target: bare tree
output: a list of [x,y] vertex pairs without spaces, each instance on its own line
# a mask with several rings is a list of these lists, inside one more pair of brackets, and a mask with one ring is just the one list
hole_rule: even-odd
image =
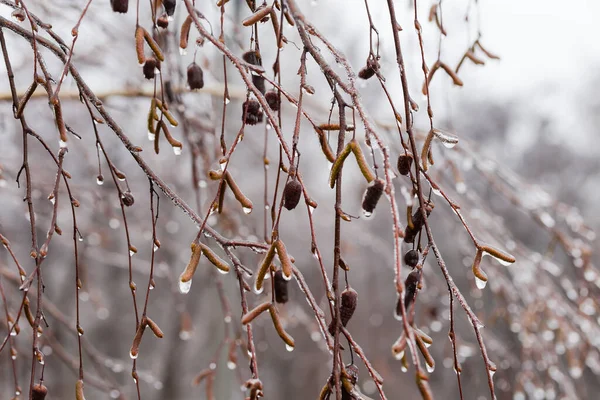
[[[0,0],[5,16],[0,14],[0,39],[8,85],[2,113],[15,134],[3,144],[0,178],[4,210],[0,212],[0,238],[5,248],[0,265],[0,292],[3,306],[1,354],[6,353],[0,378],[2,394],[37,399],[77,396],[122,398],[198,398],[202,384],[206,399],[247,398],[389,399],[420,395],[427,398],[586,398],[599,387],[592,377],[600,375],[600,329],[598,317],[600,277],[591,257],[595,235],[577,209],[557,200],[485,155],[483,139],[474,141],[453,130],[451,122],[435,119],[432,99],[439,94],[432,82],[463,86],[464,66],[495,62],[499,57],[485,47],[482,27],[478,23],[479,1],[469,1],[461,21],[476,34],[458,60],[443,55],[446,26],[442,2],[349,2],[349,10],[319,4],[313,11],[297,0],[204,3],[187,0],[85,2],[81,4]],[[339,38],[360,14],[362,41]],[[437,40],[425,41],[424,23]],[[129,364],[133,383],[124,376]],[[352,58],[365,60],[355,69]]]

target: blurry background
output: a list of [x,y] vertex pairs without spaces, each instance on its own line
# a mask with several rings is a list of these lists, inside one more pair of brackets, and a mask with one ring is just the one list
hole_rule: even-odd
[[[481,30],[483,45],[502,60],[487,60],[483,66],[465,62],[459,74],[465,86],[457,87],[439,71],[431,83],[431,98],[436,126],[459,136],[459,146],[449,150],[436,143],[431,175],[458,205],[477,237],[515,254],[518,262],[506,267],[486,256],[482,265],[490,279],[484,291],[476,288],[470,267],[475,251],[467,233],[443,199],[434,195],[436,208],[430,219],[436,240],[454,279],[486,327],[483,331],[490,356],[499,368],[494,377],[499,399],[592,398],[599,391],[600,358],[599,297],[600,279],[591,251],[596,249],[600,215],[596,207],[600,168],[598,137],[600,102],[596,93],[600,83],[600,29],[593,19],[600,14],[600,4],[582,1],[542,1],[442,2],[443,22],[448,34],[442,41],[441,59],[454,67]],[[80,28],[73,63],[131,140],[144,148],[143,158],[184,200],[204,216],[217,184],[205,179],[207,168],[218,168],[216,156],[222,113],[223,72],[221,55],[209,43],[179,55],[177,31],[187,12],[180,1],[165,38],[163,78],[182,91],[183,114],[192,127],[185,141],[180,128],[170,130],[185,145],[182,156],[175,156],[165,141],[158,156],[147,138],[146,117],[151,98],[133,94],[152,91],[153,83],[144,79],[134,52],[135,7],[131,1],[129,14],[114,14],[107,0],[93,2]],[[237,350],[237,368],[227,361],[229,344],[223,344],[224,335],[242,340],[239,288],[233,273],[220,277],[203,258],[188,295],[178,293],[176,281],[189,259],[189,244],[198,231],[193,222],[162,197],[156,234],[162,245],[156,253],[156,288],[150,292],[149,314],[166,332],[163,340],[145,334],[137,361],[144,399],[205,399],[204,386],[190,385],[196,374],[215,363],[215,399],[243,399],[240,385],[250,376],[243,347]],[[117,192],[102,159],[105,182],[99,185],[93,128],[70,76],[61,90],[67,124],[83,138],[70,140],[64,168],[74,176],[70,185],[81,205],[77,211],[84,287],[81,314],[87,345],[84,360],[87,399],[136,398],[128,353],[136,329],[128,280],[128,250]],[[388,202],[382,200],[374,217],[343,224],[343,257],[350,267],[349,281],[359,294],[358,308],[348,327],[383,380],[388,399],[419,398],[412,368],[405,374],[389,349],[403,329],[393,315],[396,303],[391,222]],[[331,359],[303,294],[292,281],[289,303],[279,309],[297,348],[289,353],[264,314],[253,323],[260,375],[267,399],[316,399],[331,370]],[[41,340],[46,358],[45,382],[53,399],[70,398],[76,378],[75,289],[71,216],[64,193],[59,199],[58,222],[64,233],[54,237],[44,268],[48,327]],[[224,215],[209,217],[209,223],[225,236],[263,240],[264,136],[269,136],[268,191],[271,198],[277,166],[277,142],[263,124],[248,128],[228,167],[244,193],[254,202],[254,211],[246,216],[229,193]],[[23,190],[14,183],[22,161],[22,137],[19,124],[14,120],[5,65],[0,65],[0,228],[28,273],[34,266],[29,256],[30,235]],[[424,286],[418,297],[416,325],[433,337],[432,353],[437,365],[429,380],[437,398],[459,398],[448,333],[449,299],[443,278],[432,254],[426,262]],[[136,205],[126,209],[129,232],[138,252],[132,259],[139,300],[145,296],[152,246],[148,180],[108,127],[97,125],[111,160],[126,174]],[[297,1],[307,18],[346,55],[357,72],[368,56],[368,22],[362,0]],[[329,164],[319,150],[317,136],[304,119],[300,138],[301,170],[310,194],[319,204],[313,214],[318,244],[330,276],[333,254],[333,191],[326,186]],[[328,308],[318,264],[312,256],[306,207],[301,204],[294,212],[283,211],[280,234],[324,311]],[[485,369],[473,331],[460,306],[454,304],[465,399],[490,398]],[[419,47],[413,24],[412,2],[396,1],[411,93],[422,109],[414,115],[417,129],[428,130]],[[53,188],[56,166],[43,148],[31,140],[33,191],[40,236],[44,238],[53,205],[45,199]],[[370,1],[370,9],[381,36],[381,67],[397,107],[402,99],[386,4]],[[359,82],[363,99],[395,157],[400,149],[394,119],[378,82]],[[35,0],[26,4],[70,44],[70,32],[81,12],[82,2]],[[250,14],[244,1],[227,2],[226,44],[238,56],[249,48],[249,31],[238,22]],[[308,57],[308,82],[317,92],[305,100],[306,110],[319,122],[326,122],[332,95],[316,64]],[[23,39],[4,29],[19,92],[30,86],[33,54]],[[44,94],[40,89],[24,113],[32,127],[57,151],[56,129]],[[282,86],[297,97],[300,38],[287,24],[284,33],[290,42],[282,50]],[[228,66],[231,101],[227,109],[226,139],[229,146],[238,131],[245,90],[236,70]],[[366,186],[355,164],[344,168],[344,211],[361,216],[361,198]],[[6,250],[0,253],[1,278],[12,315],[21,304],[14,266]],[[421,2],[418,10],[425,37],[426,59],[431,66],[437,56],[440,30],[426,20],[432,3]],[[31,331],[27,326],[15,340],[20,385],[25,389],[29,380]],[[185,89],[184,72],[194,57],[204,69],[206,88],[192,94]],[[14,387],[7,348],[0,356],[0,398],[11,398]],[[263,64],[271,77],[275,51],[271,26],[260,27]],[[218,36],[220,11],[213,2],[196,3]],[[283,132],[291,142],[296,109],[284,103]],[[361,371],[358,385],[365,394],[377,399],[374,384],[355,356]],[[262,256],[241,248],[235,251],[245,265],[254,271]],[[409,181],[401,176],[393,181],[401,211]],[[42,52],[54,77],[60,76],[62,64],[48,52]],[[219,300],[218,285],[222,285],[231,309],[229,316]],[[251,307],[269,295],[247,293]],[[142,1],[141,21],[150,21],[147,5]],[[198,183],[191,174],[193,161],[201,172]],[[10,19],[11,8],[1,5],[0,16]],[[0,318],[0,332],[6,332],[6,318]]]

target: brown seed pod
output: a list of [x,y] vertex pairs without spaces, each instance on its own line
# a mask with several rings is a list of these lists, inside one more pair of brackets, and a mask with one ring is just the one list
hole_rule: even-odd
[[[422,275],[422,269],[416,269],[411,272],[408,276],[405,281],[405,291],[406,289],[404,301],[406,311],[414,301],[416,297],[418,287],[421,281]],[[401,315],[401,312],[396,314]]]
[[203,75],[203,71],[201,67],[194,62],[188,66],[187,71],[187,83],[191,90],[201,89],[204,85]]
[[259,75],[252,75],[252,80],[254,85],[261,93],[265,94],[266,90],[264,77],[263,77]]
[[48,390],[46,386],[41,383],[37,383],[39,384],[33,386],[32,391],[32,400],[43,400],[45,399],[48,392]]
[[263,64],[262,63],[260,53],[251,50],[244,53],[242,57],[244,61],[250,64],[259,66]]
[[251,125],[255,125],[258,123],[262,122],[263,118],[263,114],[260,108],[260,104],[255,100],[246,100],[242,106],[243,120],[246,124]]
[[377,71],[378,71],[379,67],[379,65],[377,61],[371,58],[368,58],[366,66],[361,69],[358,74],[359,78],[367,80],[374,76]]
[[111,0],[111,4],[113,12],[123,13],[127,13],[128,9],[129,0]]
[[145,77],[145,78],[149,80],[154,79],[155,75],[155,71],[156,69],[160,70],[160,63],[153,57],[147,59],[146,60],[143,67],[143,73]]
[[274,275],[274,285],[275,299],[277,303],[287,303],[289,298],[288,295],[288,283],[289,281],[284,278],[281,270],[277,270]]
[[172,16],[174,14],[176,5],[176,0],[162,0],[165,11],[166,12],[168,16]]
[[[345,327],[351,318],[355,310],[356,310],[358,293],[352,288],[346,288],[341,294],[340,316],[340,320],[343,327]],[[334,321],[332,321],[329,326],[329,332],[333,337],[334,333]]]
[[283,204],[285,208],[289,210],[293,210],[298,204],[300,200],[302,192],[302,187],[300,183],[296,177],[290,179],[286,185],[283,192]]
[[265,95],[265,98],[270,108],[274,111],[278,111],[280,108],[280,100],[277,92],[273,90],[270,90],[272,91],[268,91]]
[[132,194],[128,191],[123,193],[121,198],[124,205],[128,207],[132,206],[133,205],[135,200]]
[[383,180],[379,179],[373,180],[373,184],[368,187],[363,198],[362,207],[364,215],[367,217],[372,215],[376,207],[378,202],[382,196],[385,184]]
[[412,153],[408,152],[409,153],[401,155],[398,157],[397,166],[398,170],[401,175],[405,175],[405,176],[409,174],[413,159]]
[[168,18],[165,13],[165,15],[160,16],[157,20],[157,26],[163,29],[167,29],[169,24],[169,22]]
[[409,250],[404,256],[404,260],[406,264],[412,268],[416,267],[418,263],[419,259],[419,255],[417,251],[415,250]]

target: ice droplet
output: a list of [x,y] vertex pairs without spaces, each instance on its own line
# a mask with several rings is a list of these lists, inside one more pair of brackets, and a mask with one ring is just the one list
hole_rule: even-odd
[[129,255],[132,256],[136,254],[136,252],[130,249],[129,251]]
[[363,213],[364,218],[368,219],[371,218],[374,214],[374,212],[368,211],[363,209],[362,211]]
[[237,364],[236,363],[232,361],[228,361],[227,364],[228,369],[233,370],[235,370],[237,366]]
[[192,282],[191,278],[189,281],[185,282],[179,280],[179,290],[182,294],[186,294],[190,291]]
[[405,351],[403,350],[399,352],[394,355],[394,356],[396,360],[400,360],[404,357]]
[[243,207],[243,212],[246,214],[250,214],[252,212],[252,208],[250,207]]
[[426,364],[426,368],[428,373],[433,373],[435,369],[435,365],[432,365]]
[[179,50],[180,55],[183,56],[187,55],[187,50],[183,48],[180,47]]
[[66,148],[67,146],[67,142],[62,140],[60,140],[59,143],[60,148],[63,149],[61,148]]
[[137,359],[138,355],[139,354],[134,354],[130,351],[129,355],[132,360],[133,360]]
[[148,140],[150,141],[154,141],[156,136],[154,132],[148,131]]
[[182,154],[182,147],[180,146],[173,146],[173,151],[176,156],[178,156]]
[[253,285],[253,289],[256,295],[257,294],[261,294],[264,290],[264,286],[262,286],[259,288],[258,289],[256,285],[257,284]]
[[212,362],[214,363],[210,363],[209,367],[211,370],[215,370],[217,366],[216,363]]
[[104,179],[102,175],[98,175],[97,178],[96,182],[99,186],[103,185],[104,181]]
[[483,290],[486,286],[487,285],[487,281],[481,279],[477,277],[475,277],[476,286],[480,289]]
[[292,352],[294,350],[294,346],[292,346],[288,344],[286,344],[286,349],[288,352]]
[[227,106],[230,102],[231,101],[229,97],[226,97],[225,99],[225,103]]

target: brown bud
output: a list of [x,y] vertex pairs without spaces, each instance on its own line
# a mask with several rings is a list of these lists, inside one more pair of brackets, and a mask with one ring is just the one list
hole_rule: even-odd
[[187,73],[187,82],[191,90],[199,89],[203,88],[204,84],[203,77],[203,71],[201,67],[194,62],[188,66]]
[[153,57],[147,59],[146,60],[143,67],[143,73],[145,77],[145,78],[149,80],[154,78],[155,76],[155,70],[158,69],[160,70],[160,63]]
[[[344,328],[351,318],[356,308],[357,304],[357,292],[351,288],[346,288],[341,294],[340,317],[341,323]],[[332,321],[329,326],[329,332],[332,336],[334,333],[334,321]]]
[[263,114],[260,108],[260,104],[255,100],[248,100],[243,103],[242,109],[243,115],[243,120],[246,124],[251,125],[255,125],[263,120]]
[[121,198],[124,205],[128,207],[132,206],[133,205],[135,200],[132,194],[128,191],[123,193]]
[[378,202],[383,194],[384,186],[385,186],[384,181],[380,179],[373,180],[373,184],[368,187],[363,198],[362,207],[365,216],[370,216],[374,211]]
[[260,54],[256,51],[246,51],[248,52],[244,53],[242,57],[244,61],[250,64],[259,66],[263,64],[262,63]]
[[163,5],[168,16],[172,16],[174,13],[176,5],[176,0],[162,0],[163,4]]
[[405,175],[405,176],[409,174],[413,159],[412,153],[408,152],[407,154],[401,155],[398,157],[397,166],[398,170],[401,175]]
[[259,75],[252,75],[252,80],[254,85],[260,92],[264,94],[266,90],[264,77],[263,77]]
[[417,251],[415,250],[409,250],[404,256],[404,260],[406,264],[412,268],[416,267],[418,263],[419,259],[419,255]]
[[274,275],[274,283],[275,299],[277,303],[288,303],[288,283],[289,281],[284,278],[281,270],[277,270]]
[[283,204],[285,208],[289,210],[293,210],[298,204],[302,193],[302,187],[298,180],[294,177],[295,178],[290,179],[286,185],[283,192]]
[[37,383],[39,384],[33,386],[32,391],[32,400],[43,400],[45,399],[48,392],[48,390],[46,386],[41,383]]
[[123,13],[127,13],[128,9],[129,0],[111,0],[111,5],[114,12]]
[[272,91],[268,91],[265,95],[265,98],[270,108],[274,111],[278,111],[280,108],[280,100],[277,92],[273,90],[270,90]]

